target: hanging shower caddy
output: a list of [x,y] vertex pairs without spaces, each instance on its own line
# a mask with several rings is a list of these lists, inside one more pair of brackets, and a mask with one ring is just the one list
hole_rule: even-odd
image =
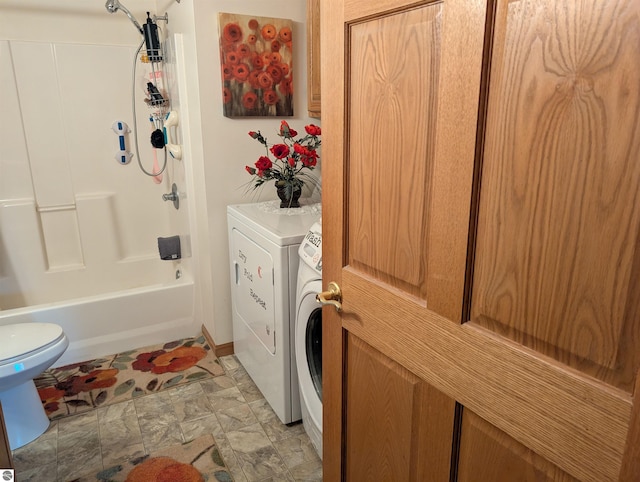
[[[133,93],[132,106],[134,122],[134,135],[138,164],[143,173],[154,178],[155,183],[161,183],[162,175],[167,165],[167,142],[165,130],[165,122],[171,106],[164,83],[164,55],[158,35],[157,21],[163,21],[168,23],[168,15],[151,17],[150,12],[147,12],[147,19],[141,30],[144,38],[137,51],[134,60],[132,85]],[[164,159],[162,167],[158,165],[156,154],[154,150],[154,160],[152,172],[147,171],[142,164],[139,153],[138,140],[137,120],[135,105],[136,68],[138,61],[151,67],[145,82],[147,95],[144,101],[150,111],[149,117],[152,127],[150,140],[153,149],[163,149]]]
[[160,86],[159,80],[164,80],[163,74],[164,68],[164,56],[161,44],[159,40],[158,33],[157,21],[161,20],[168,23],[168,13],[161,17],[155,16],[151,17],[149,12],[147,12],[147,19],[143,27],[144,44],[146,48],[142,50],[142,44],[138,51],[140,63],[151,65],[150,77],[146,83],[146,89],[148,96],[145,102],[148,107],[152,109],[152,115],[160,124],[170,108],[170,102],[167,96],[166,90]]

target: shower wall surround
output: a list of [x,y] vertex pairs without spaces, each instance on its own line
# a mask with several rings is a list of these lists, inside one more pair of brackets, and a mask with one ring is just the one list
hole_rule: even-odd
[[[112,122],[116,119],[131,118],[131,71],[134,48],[121,46],[13,41],[1,41],[0,46],[0,69],[3,73],[3,89],[0,93],[0,104],[6,107],[0,139],[4,152],[1,156],[3,173],[0,188],[1,226],[0,308],[8,309],[148,285],[169,279],[173,267],[158,262],[156,238],[170,233],[169,214],[161,199],[166,186],[158,186],[140,172],[135,163],[121,167],[114,159]],[[148,138],[148,114],[143,103],[138,110],[143,144]],[[151,159],[150,150],[141,150],[141,155]]]
[[[38,0],[6,1],[0,5],[0,137],[0,268],[0,324],[53,320],[63,326],[72,343],[61,363],[72,363],[153,343],[195,335],[202,326],[201,316],[196,321],[197,277],[192,270],[193,262],[191,244],[193,202],[185,170],[191,168],[188,147],[181,162],[170,157],[160,185],[139,170],[137,156],[128,165],[120,165],[115,158],[116,146],[112,124],[117,120],[132,126],[132,82],[135,86],[140,159],[147,170],[152,170],[150,111],[144,101],[150,66],[138,63],[135,81],[131,80],[134,55],[142,38],[124,15],[109,15],[102,2],[67,1],[52,3]],[[161,34],[167,45],[163,87],[175,110],[180,108],[177,62],[182,62],[182,38],[165,28]],[[156,238],[179,235],[183,245],[181,260],[161,261]],[[161,199],[176,182],[181,194],[180,211]],[[130,0],[133,13],[142,19],[141,4],[149,11],[156,2]],[[174,131],[178,142],[183,142],[182,124]],[[162,165],[163,153],[158,150],[158,160]]]

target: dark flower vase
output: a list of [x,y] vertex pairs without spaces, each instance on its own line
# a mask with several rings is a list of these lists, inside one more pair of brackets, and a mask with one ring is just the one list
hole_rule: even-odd
[[299,199],[301,195],[302,190],[299,188],[297,189],[289,187],[284,184],[280,185],[276,182],[277,194],[281,201],[280,208],[299,208],[300,206]]

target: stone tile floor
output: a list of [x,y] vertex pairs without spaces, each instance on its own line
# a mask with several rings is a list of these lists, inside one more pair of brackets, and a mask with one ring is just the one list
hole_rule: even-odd
[[43,482],[96,481],[95,474],[118,463],[147,454],[160,448],[175,446],[203,437],[213,437],[234,481],[322,481],[322,464],[301,424],[283,425],[277,417],[247,373],[234,356],[219,358],[226,371],[225,375],[177,387],[54,421],[47,432],[35,441],[13,452],[16,478],[19,482]]

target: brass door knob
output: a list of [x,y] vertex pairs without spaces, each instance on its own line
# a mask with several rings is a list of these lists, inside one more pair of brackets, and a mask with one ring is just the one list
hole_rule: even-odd
[[341,290],[338,284],[334,282],[330,282],[328,286],[328,290],[317,294],[316,297],[317,302],[324,306],[325,305],[329,305],[334,306],[337,312],[341,312],[341,303],[342,299]]

